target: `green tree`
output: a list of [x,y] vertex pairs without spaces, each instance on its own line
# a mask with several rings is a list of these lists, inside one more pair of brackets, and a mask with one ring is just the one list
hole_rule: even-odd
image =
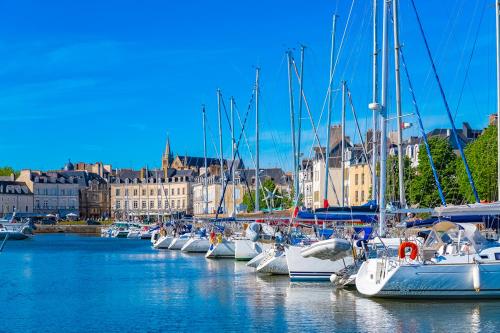
[[[395,201],[399,201],[399,173],[398,156],[389,156],[387,159],[387,188],[386,199],[388,202]],[[405,197],[408,204],[412,203],[409,193],[411,192],[411,182],[415,175],[415,170],[411,166],[411,160],[405,156],[403,161],[404,165],[404,179]]]
[[[472,175],[476,189],[481,200],[493,201],[497,200],[497,126],[489,126],[479,137],[479,138],[468,145],[465,149],[465,153]],[[457,164],[457,177],[460,191],[464,197],[469,202],[474,202],[475,198],[469,182],[465,167],[460,159]]]
[[[429,144],[434,163],[440,180],[447,203],[460,203],[464,200],[459,190],[456,173],[457,157],[447,139],[439,137],[434,137],[429,139]],[[441,204],[437,187],[424,144],[420,145],[418,160],[418,166],[416,172],[416,176],[411,180],[409,195],[412,203],[417,204],[422,207],[434,207]]]
[[[271,191],[271,193],[276,189],[276,184],[270,179],[265,179],[262,184],[259,191],[259,205],[261,209],[267,209],[271,202],[267,202],[266,198]],[[272,208],[276,209],[281,207],[285,209],[291,207],[292,203],[293,193],[289,196],[287,194],[283,194],[278,188],[275,193],[274,201],[274,205]],[[255,192],[246,192],[243,197],[243,203],[247,208],[247,212],[252,212],[255,208],[254,202],[255,198]]]
[[9,175],[13,174],[17,177],[19,173],[12,168],[13,167],[7,166],[3,166],[5,167],[0,167],[0,176],[11,176]]

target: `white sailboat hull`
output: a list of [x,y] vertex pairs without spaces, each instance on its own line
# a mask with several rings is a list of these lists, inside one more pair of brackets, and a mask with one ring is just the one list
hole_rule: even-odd
[[297,246],[287,246],[285,250],[290,279],[293,281],[330,281],[330,276],[338,272],[354,262],[352,256],[347,257],[335,261],[319,259],[314,257],[304,258],[300,252],[305,248]]
[[174,238],[168,248],[168,249],[173,250],[181,250],[182,248],[191,238],[187,237],[177,237],[175,238]]
[[267,256],[266,251],[264,251],[260,253],[248,262],[246,265],[249,267],[257,268],[265,257]]
[[254,258],[265,250],[270,248],[270,244],[264,244],[257,242],[253,242],[249,239],[235,239],[235,259],[238,260],[245,261],[250,260]]
[[356,288],[364,296],[391,298],[500,298],[500,263],[486,263],[478,265],[474,263],[439,264],[431,264],[399,265],[388,271],[383,270],[384,263],[383,259],[370,259],[362,264],[356,276]]
[[173,239],[173,237],[169,235],[165,236],[163,236],[158,239],[154,244],[153,242],[153,247],[157,249],[168,249],[168,248],[171,243]]
[[289,271],[287,262],[285,252],[281,251],[277,251],[273,248],[268,251],[265,251],[266,255],[260,263],[256,270],[260,273],[264,273],[276,275],[288,275]]
[[185,252],[200,253],[206,253],[210,247],[210,243],[208,239],[204,238],[190,238],[186,243],[181,249],[181,251]]
[[213,258],[211,259],[220,258],[235,258],[235,242],[231,240],[223,240],[222,242],[214,245],[211,245],[205,256],[207,258]]

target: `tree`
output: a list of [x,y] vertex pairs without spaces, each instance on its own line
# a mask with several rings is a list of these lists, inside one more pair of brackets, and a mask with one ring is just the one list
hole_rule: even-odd
[[[398,156],[389,156],[387,159],[387,186],[386,199],[388,202],[395,201],[399,201],[399,173]],[[411,160],[405,156],[403,160],[404,164],[404,178],[405,198],[407,203],[410,204],[412,202],[409,194],[411,191],[411,182],[415,175],[415,170],[411,166]]]
[[[465,149],[465,153],[480,200],[493,201],[498,200],[497,189],[497,126],[489,126],[479,137],[479,138],[468,145]],[[457,163],[457,177],[460,191],[464,197],[469,202],[474,202],[475,198],[467,176],[464,164],[459,160],[460,163]]]
[[12,167],[8,166],[4,166],[6,167],[0,167],[0,176],[11,176],[9,175],[13,174],[17,177],[19,173],[15,171]]
[[[461,203],[464,199],[459,190],[456,173],[457,157],[447,139],[439,137],[433,137],[428,140],[434,163],[447,203]],[[409,196],[413,204],[417,204],[422,207],[434,207],[440,205],[441,202],[436,184],[424,144],[420,145],[418,160],[418,166],[416,172],[416,176],[412,179],[410,187]]]
[[[261,209],[266,209],[272,204],[266,201],[266,196],[267,198],[269,192],[275,191],[276,185],[273,180],[269,179],[265,179],[262,183],[259,190],[259,205]],[[282,193],[278,188],[275,193],[274,201],[274,205],[272,208],[276,209],[281,207],[285,209],[291,207],[291,199],[287,195]],[[251,212],[255,210],[255,204],[254,206],[255,196],[255,192],[246,192],[243,197],[243,203],[247,208],[247,212]]]

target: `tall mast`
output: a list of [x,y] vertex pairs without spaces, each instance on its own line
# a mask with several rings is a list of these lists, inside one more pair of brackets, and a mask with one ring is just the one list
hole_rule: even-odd
[[145,174],[146,183],[147,199],[147,206],[146,204],[147,210],[147,217],[149,223],[150,215],[150,196],[149,181],[148,172],[148,168],[146,165]]
[[497,168],[498,176],[497,182],[498,192],[498,196],[497,200],[500,201],[500,1],[498,0],[496,2],[496,38],[497,72],[497,148]]
[[205,105],[202,106],[203,129],[203,136],[204,158],[204,164],[205,172],[204,176],[203,193],[202,195],[204,208],[204,214],[208,214],[208,169],[207,156],[206,123],[206,116]]
[[377,2],[380,0],[373,0],[373,43],[372,66],[372,103],[369,104],[369,109],[372,110],[372,154],[371,158],[372,168],[371,167],[372,175],[372,200],[377,201],[377,184],[377,175],[376,171],[377,167],[377,155],[378,150],[377,141],[378,117],[379,108],[378,99],[378,24],[378,17]]
[[380,180],[379,203],[379,208],[380,212],[379,217],[379,236],[385,236],[386,228],[386,200],[385,196],[386,192],[386,175],[387,141],[387,126],[386,122],[387,118],[387,92],[388,70],[388,19],[389,1],[384,0],[383,13],[382,50],[382,67],[381,90],[380,130],[381,132],[380,157]]
[[[219,138],[220,160],[220,166],[221,188],[221,197],[223,194],[223,189],[225,185],[225,179],[223,149],[222,129],[222,125],[221,102],[221,93],[220,89],[217,89],[217,99],[218,121]],[[225,209],[224,198],[221,198],[221,206],[222,214],[224,213]]]
[[235,217],[236,215],[236,196],[235,189],[236,191],[235,178],[235,144],[236,146],[235,137],[234,116],[234,99],[235,98],[231,97],[230,102],[230,112],[231,122],[232,152],[232,176],[231,174],[232,181],[232,216]]
[[397,122],[398,127],[397,131],[398,141],[397,143],[398,147],[398,162],[399,194],[399,199],[401,207],[405,207],[406,203],[404,181],[404,165],[403,142],[403,124],[401,106],[400,74],[399,53],[400,44],[399,43],[399,33],[398,10],[399,5],[397,0],[393,0],[393,29],[394,51],[395,88],[396,94],[396,100]]
[[342,80],[342,102],[341,131],[341,207],[345,207],[345,149],[345,123],[346,101],[346,82]]
[[330,156],[330,139],[331,135],[330,133],[332,110],[332,98],[333,76],[334,59],[335,43],[335,35],[337,15],[333,14],[333,19],[331,37],[330,67],[329,76],[328,99],[328,104],[327,127],[327,132],[325,162],[325,181],[324,186],[323,207],[326,208],[329,206],[328,199],[329,175],[329,168],[328,164]]
[[300,92],[299,95],[298,116],[298,120],[297,143],[297,157],[296,155],[297,165],[296,178],[294,179],[295,185],[295,205],[298,205],[300,195],[299,190],[299,176],[298,178],[301,162],[300,164],[301,155],[300,157],[301,143],[301,129],[302,107],[303,101],[302,97],[303,93],[303,85],[304,75],[303,77],[304,69],[304,53],[305,47],[301,44],[301,58],[300,77],[299,88]]
[[255,212],[260,212],[260,194],[259,190],[260,184],[260,174],[259,151],[259,94],[259,80],[260,68],[256,67],[255,91],[255,100],[256,126],[255,130],[256,142],[256,155],[255,162],[256,166],[255,173]]
[[[290,50],[287,52],[288,64],[288,81],[289,99],[290,115],[291,133],[292,147],[293,167],[294,187],[295,187],[297,178],[297,157],[296,152],[297,152],[295,136],[295,116],[294,107],[293,94],[292,71],[292,54]],[[295,193],[297,193],[297,188],[294,188]]]

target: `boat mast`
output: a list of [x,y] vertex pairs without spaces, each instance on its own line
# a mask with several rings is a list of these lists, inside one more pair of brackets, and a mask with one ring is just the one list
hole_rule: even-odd
[[382,66],[381,89],[380,129],[381,133],[380,156],[380,180],[379,203],[380,214],[379,215],[379,236],[381,237],[385,236],[386,228],[386,200],[385,196],[386,192],[386,175],[387,141],[387,92],[388,70],[388,19],[389,1],[384,0],[383,13],[382,42]]
[[255,130],[256,142],[256,154],[255,163],[256,167],[255,172],[255,212],[260,212],[260,194],[259,190],[260,184],[260,174],[259,151],[259,80],[260,68],[258,67],[256,68],[255,91],[255,100],[256,126]]
[[150,196],[149,183],[148,168],[146,165],[145,176],[146,182],[147,200],[147,219],[149,223],[150,217]]
[[373,43],[372,66],[372,103],[369,104],[369,109],[372,110],[372,154],[371,158],[372,168],[371,167],[372,175],[372,200],[377,201],[377,175],[376,171],[377,167],[377,155],[378,150],[377,143],[378,115],[379,110],[378,97],[378,23],[378,17],[377,2],[380,0],[373,0]]
[[402,208],[406,207],[406,203],[404,181],[404,165],[403,142],[403,123],[401,107],[400,73],[399,52],[400,45],[399,42],[399,32],[398,9],[399,5],[397,0],[393,0],[393,30],[394,52],[395,87],[396,97],[397,125],[398,127],[397,132],[398,140],[397,144],[398,148],[398,167],[399,189],[399,197],[400,205]]
[[232,217],[236,216],[236,196],[235,189],[236,191],[235,178],[235,144],[236,146],[235,137],[234,116],[234,99],[232,96],[230,99],[230,108],[231,126],[232,148],[232,176],[231,174],[232,182]]
[[346,99],[346,82],[342,80],[342,101],[341,130],[341,201],[341,207],[345,207],[345,121]]
[[497,200],[500,201],[500,1],[498,0],[496,2],[496,36],[497,74],[497,171],[497,178],[498,196]]
[[[295,206],[298,206],[299,202],[300,195],[299,190],[299,176],[298,178],[301,162],[300,164],[301,152],[300,154],[301,146],[301,134],[302,112],[302,107],[303,101],[302,97],[303,93],[304,67],[304,54],[305,46],[301,45],[300,49],[301,53],[301,65],[300,69],[299,94],[298,117],[297,146],[297,154],[296,158],[297,162],[297,169],[296,173],[297,177],[295,179]],[[301,189],[304,191],[304,188]]]
[[[217,89],[217,99],[218,121],[219,140],[220,156],[220,166],[221,188],[221,197],[223,194],[222,188],[223,189],[225,185],[225,178],[223,152],[222,126],[221,105],[221,93],[220,89]],[[221,198],[221,206],[222,214],[224,213],[225,209],[224,198]]]
[[206,116],[205,105],[202,105],[202,109],[203,129],[203,136],[204,158],[204,166],[205,170],[203,188],[203,194],[202,194],[204,209],[204,214],[208,214],[208,173],[207,152],[206,131]]
[[334,61],[335,41],[335,35],[337,15],[334,13],[333,18],[331,37],[330,67],[329,75],[328,98],[328,104],[327,127],[327,132],[325,162],[325,181],[324,186],[323,207],[327,209],[329,205],[328,198],[329,176],[329,168],[328,163],[330,156],[330,144],[331,130],[332,102],[332,96],[333,74]]
[[[293,95],[292,70],[292,52],[287,50],[288,66],[288,81],[289,99],[290,115],[291,133],[292,147],[293,167],[294,187],[295,187],[297,178],[297,157],[296,152],[297,152],[295,136],[295,117]],[[294,193],[297,193],[297,188],[294,188]]]

